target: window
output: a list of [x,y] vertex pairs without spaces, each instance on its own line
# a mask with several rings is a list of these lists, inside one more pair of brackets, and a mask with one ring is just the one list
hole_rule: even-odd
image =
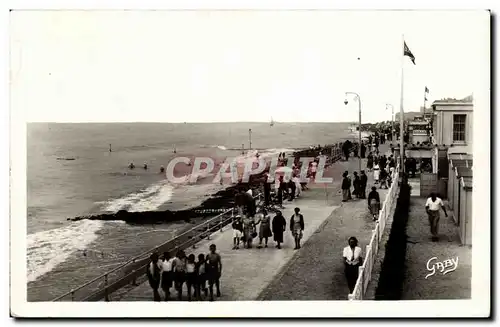
[[465,142],[466,117],[466,115],[461,114],[459,115],[453,115],[453,141]]

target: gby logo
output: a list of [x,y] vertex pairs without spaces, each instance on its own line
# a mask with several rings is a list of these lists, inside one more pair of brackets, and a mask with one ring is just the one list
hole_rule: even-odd
[[458,257],[445,260],[442,262],[437,261],[437,257],[432,257],[434,258],[429,259],[426,266],[428,271],[430,271],[430,273],[426,275],[425,279],[436,274],[436,272],[440,272],[444,275],[457,269],[458,265],[459,259]]

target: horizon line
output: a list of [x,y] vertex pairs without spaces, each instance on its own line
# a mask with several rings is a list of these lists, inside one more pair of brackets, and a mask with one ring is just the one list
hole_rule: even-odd
[[[158,121],[27,121],[24,123],[31,124],[45,123],[48,124],[84,124],[88,123],[101,124],[129,123],[145,123],[168,124],[228,124],[235,123],[242,124],[240,123],[261,124],[270,124],[270,121],[192,121],[180,122]],[[335,123],[354,124],[358,125],[358,121],[273,121],[274,124],[288,124],[292,123],[311,124],[322,124],[329,123],[327,124]],[[362,124],[372,123],[376,123],[385,122],[391,120],[385,120],[381,121],[367,122],[362,122]]]

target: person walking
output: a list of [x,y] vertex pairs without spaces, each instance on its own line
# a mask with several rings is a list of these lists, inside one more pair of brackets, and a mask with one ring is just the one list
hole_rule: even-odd
[[243,235],[245,247],[248,249],[252,248],[252,244],[253,238],[257,236],[255,232],[255,226],[254,217],[244,216],[243,219]]
[[378,161],[376,161],[373,167],[373,171],[374,183],[377,184],[379,183],[380,175],[380,167],[378,163]]
[[196,274],[197,278],[196,285],[195,296],[197,300],[201,300],[201,294],[203,290],[205,297],[209,296],[208,295],[208,290],[206,286],[206,282],[207,278],[206,273],[206,262],[205,255],[203,254],[199,254],[198,256],[198,260],[195,267],[196,269]]
[[348,174],[349,173],[345,172],[343,174],[342,187],[341,185],[343,200],[342,198],[342,202],[346,202],[349,200],[351,183],[350,179],[348,178]]
[[184,251],[180,249],[177,253],[175,258],[173,262],[172,268],[174,275],[175,288],[177,291],[177,297],[179,301],[182,300],[182,294],[183,286],[186,280],[186,269],[187,259]]
[[277,243],[276,248],[281,249],[281,243],[283,243],[283,239],[284,233],[286,229],[286,221],[281,212],[282,211],[277,211],[276,215],[275,216],[272,221],[272,232],[274,235],[274,239],[276,243]]
[[187,289],[188,301],[191,301],[192,296],[193,292],[196,297],[197,280],[196,263],[195,261],[196,259],[194,254],[190,254],[187,258],[186,267],[186,283]]
[[158,290],[160,286],[161,274],[161,267],[159,261],[159,256],[155,251],[150,257],[150,262],[146,270],[146,274],[148,278],[149,284],[153,291],[153,297],[154,301],[162,301]]
[[360,178],[357,173],[358,172],[354,172],[353,175],[354,175],[354,179],[353,183],[354,191],[351,193],[354,195],[359,199],[361,198],[361,183]]
[[207,262],[206,267],[206,272],[209,283],[210,301],[214,301],[213,290],[214,283],[216,287],[216,293],[217,297],[221,297],[220,286],[220,279],[222,271],[222,264],[221,257],[216,251],[216,244],[211,244],[209,248],[210,252],[206,257]]
[[361,247],[358,246],[358,241],[356,237],[350,237],[348,241],[348,246],[343,249],[343,256],[345,277],[346,277],[348,287],[351,294],[354,290],[358,277],[359,271],[359,267],[362,265],[363,259],[361,255],[362,253]]
[[367,170],[370,171],[371,171],[373,167],[374,159],[372,152],[369,152],[368,156],[367,157]]
[[295,250],[300,249],[300,241],[303,235],[304,225],[305,227],[303,215],[301,214],[300,213],[300,208],[297,207],[294,209],[295,213],[291,218],[290,221],[290,229],[294,238],[295,242]]
[[367,175],[366,175],[364,170],[361,171],[360,180],[360,198],[362,199],[366,199],[366,189],[368,180]]
[[370,210],[371,215],[373,216],[373,220],[376,221],[378,220],[378,216],[380,208],[380,197],[378,192],[377,191],[376,187],[372,187],[370,192],[368,196],[368,206]]
[[301,196],[302,192],[302,186],[299,179],[298,174],[294,176],[293,179],[292,179],[295,184],[295,187],[296,193],[295,197],[298,198]]
[[234,219],[232,224],[233,234],[233,250],[238,249],[239,249],[239,247],[240,241],[243,236],[243,224],[241,219],[241,215],[236,215]]
[[263,187],[264,191],[264,204],[267,208],[270,204],[271,196],[271,185],[269,181],[268,182],[269,174],[266,173]]
[[264,239],[265,243],[265,248],[269,247],[268,246],[268,238],[272,236],[271,227],[271,218],[270,216],[265,209],[262,212],[263,217],[261,218],[259,232],[259,243],[258,248],[262,248],[262,242]]
[[365,158],[366,152],[366,146],[364,142],[362,142],[361,145],[361,158]]
[[430,227],[430,231],[432,236],[432,241],[435,242],[439,241],[438,233],[439,231],[439,226],[440,214],[439,210],[442,209],[444,212],[446,217],[448,217],[447,211],[441,198],[437,197],[437,195],[433,192],[427,200],[425,206],[428,217]]
[[165,295],[165,300],[167,301],[169,299],[170,295],[170,287],[171,289],[173,282],[172,269],[173,257],[172,259],[170,253],[166,252],[163,255],[163,260],[161,263],[162,268],[161,287]]
[[295,182],[292,177],[288,183],[288,187],[290,190],[290,201],[293,201],[295,199],[296,191],[296,186]]

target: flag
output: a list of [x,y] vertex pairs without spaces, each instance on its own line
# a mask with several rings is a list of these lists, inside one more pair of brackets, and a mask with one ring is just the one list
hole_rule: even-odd
[[426,96],[424,96],[424,101],[427,101],[428,100]]
[[412,61],[414,65],[416,65],[415,62],[415,58],[408,46],[407,47],[406,42],[404,42],[404,56],[408,56]]
[[429,93],[429,90],[426,86],[425,88],[425,92],[426,94]]

